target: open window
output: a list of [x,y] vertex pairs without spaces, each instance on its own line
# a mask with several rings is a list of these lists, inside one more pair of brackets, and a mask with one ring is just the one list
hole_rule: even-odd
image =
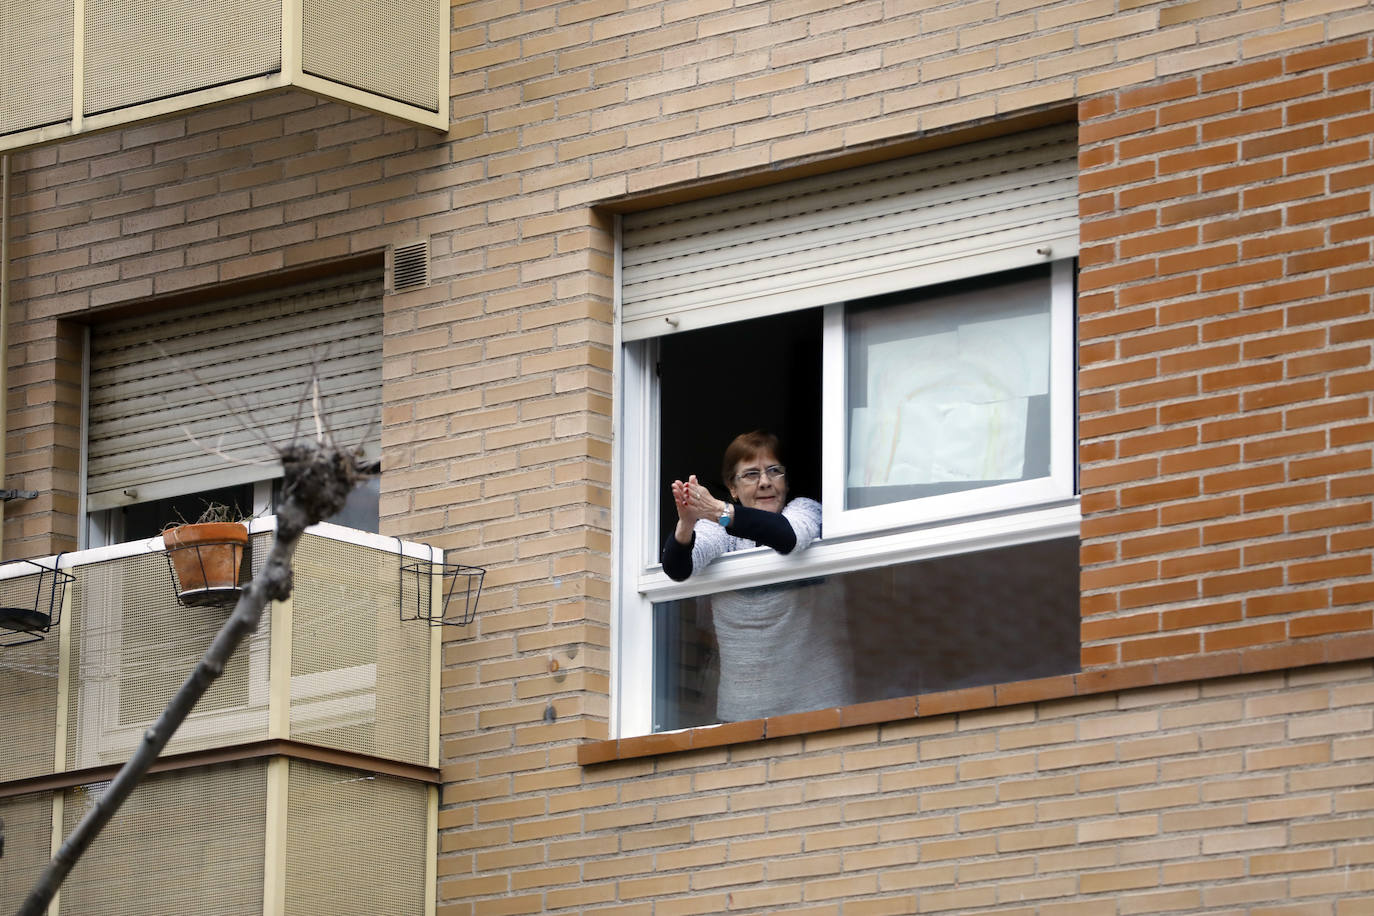
[[[244,517],[271,514],[279,493],[281,470],[271,445],[289,441],[298,429],[312,432],[316,421],[311,382],[318,382],[321,420],[340,443],[360,445],[374,460],[378,457],[381,398],[381,271],[367,271],[100,323],[90,327],[84,491],[87,517],[83,546],[97,546],[157,536],[168,522],[194,521],[209,501],[236,507]],[[375,477],[353,495],[336,523],[376,532],[378,489]]]
[[[843,669],[843,688],[817,695],[858,702],[1066,673],[1080,665],[1074,371],[1075,142],[1071,128],[1050,130],[625,218],[622,227],[620,526],[616,699],[621,736],[808,709],[804,681]],[[791,557],[763,547],[727,554],[683,582],[672,582],[657,563],[676,518],[667,483],[692,472],[720,498],[728,498],[720,454],[735,435],[760,427],[776,433],[783,444],[788,496],[810,496],[824,507],[821,540]],[[754,645],[758,703],[722,702],[720,667],[741,644],[719,615],[739,597],[782,594],[782,601],[812,606],[818,621]]]

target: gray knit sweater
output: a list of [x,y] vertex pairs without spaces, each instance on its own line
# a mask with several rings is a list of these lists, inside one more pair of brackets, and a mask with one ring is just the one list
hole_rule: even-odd
[[[739,589],[710,596],[720,663],[717,714],[721,721],[736,721],[845,705],[852,702],[852,679],[842,582],[834,576]],[[756,542],[735,536],[717,524],[700,520],[695,526],[691,557],[693,571],[701,569],[723,554],[757,547]],[[780,514],[790,523],[796,538],[793,554],[806,548],[821,534],[821,505],[803,496],[788,503]]]

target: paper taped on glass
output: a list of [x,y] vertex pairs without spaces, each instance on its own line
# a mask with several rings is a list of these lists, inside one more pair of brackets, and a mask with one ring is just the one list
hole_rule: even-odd
[[1048,393],[1049,316],[1041,313],[960,324],[956,330],[874,344],[867,348],[867,407],[851,409],[848,487],[871,487],[961,481],[1020,479],[1026,452],[1029,397]]

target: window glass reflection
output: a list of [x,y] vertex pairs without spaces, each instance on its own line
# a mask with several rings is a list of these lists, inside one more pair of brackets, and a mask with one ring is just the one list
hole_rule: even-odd
[[878,298],[847,307],[845,319],[847,456],[845,506],[860,508],[1044,476],[1049,473],[1050,283],[1048,268],[1021,271]]
[[1079,669],[1079,540],[1066,538],[766,586],[782,601],[811,603],[828,613],[816,627],[805,632],[772,628],[766,614],[745,623],[732,617],[732,593],[655,603],[654,727],[657,731],[796,712],[833,704],[813,701],[833,689],[846,691],[855,703],[1069,673]]

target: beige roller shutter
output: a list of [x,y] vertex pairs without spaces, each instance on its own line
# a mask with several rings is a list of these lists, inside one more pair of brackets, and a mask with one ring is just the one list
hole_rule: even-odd
[[957,279],[1076,255],[1078,246],[1076,126],[1063,125],[758,189],[625,216],[622,224],[621,311],[623,339],[633,340]]
[[317,372],[326,410],[323,419],[341,444],[364,444],[376,456],[381,403],[382,283],[374,273],[210,304],[188,307],[100,325],[92,329],[88,407],[87,505],[92,511],[278,476],[282,473],[268,443],[287,443],[298,427],[313,435],[311,406],[303,402],[313,370]]

